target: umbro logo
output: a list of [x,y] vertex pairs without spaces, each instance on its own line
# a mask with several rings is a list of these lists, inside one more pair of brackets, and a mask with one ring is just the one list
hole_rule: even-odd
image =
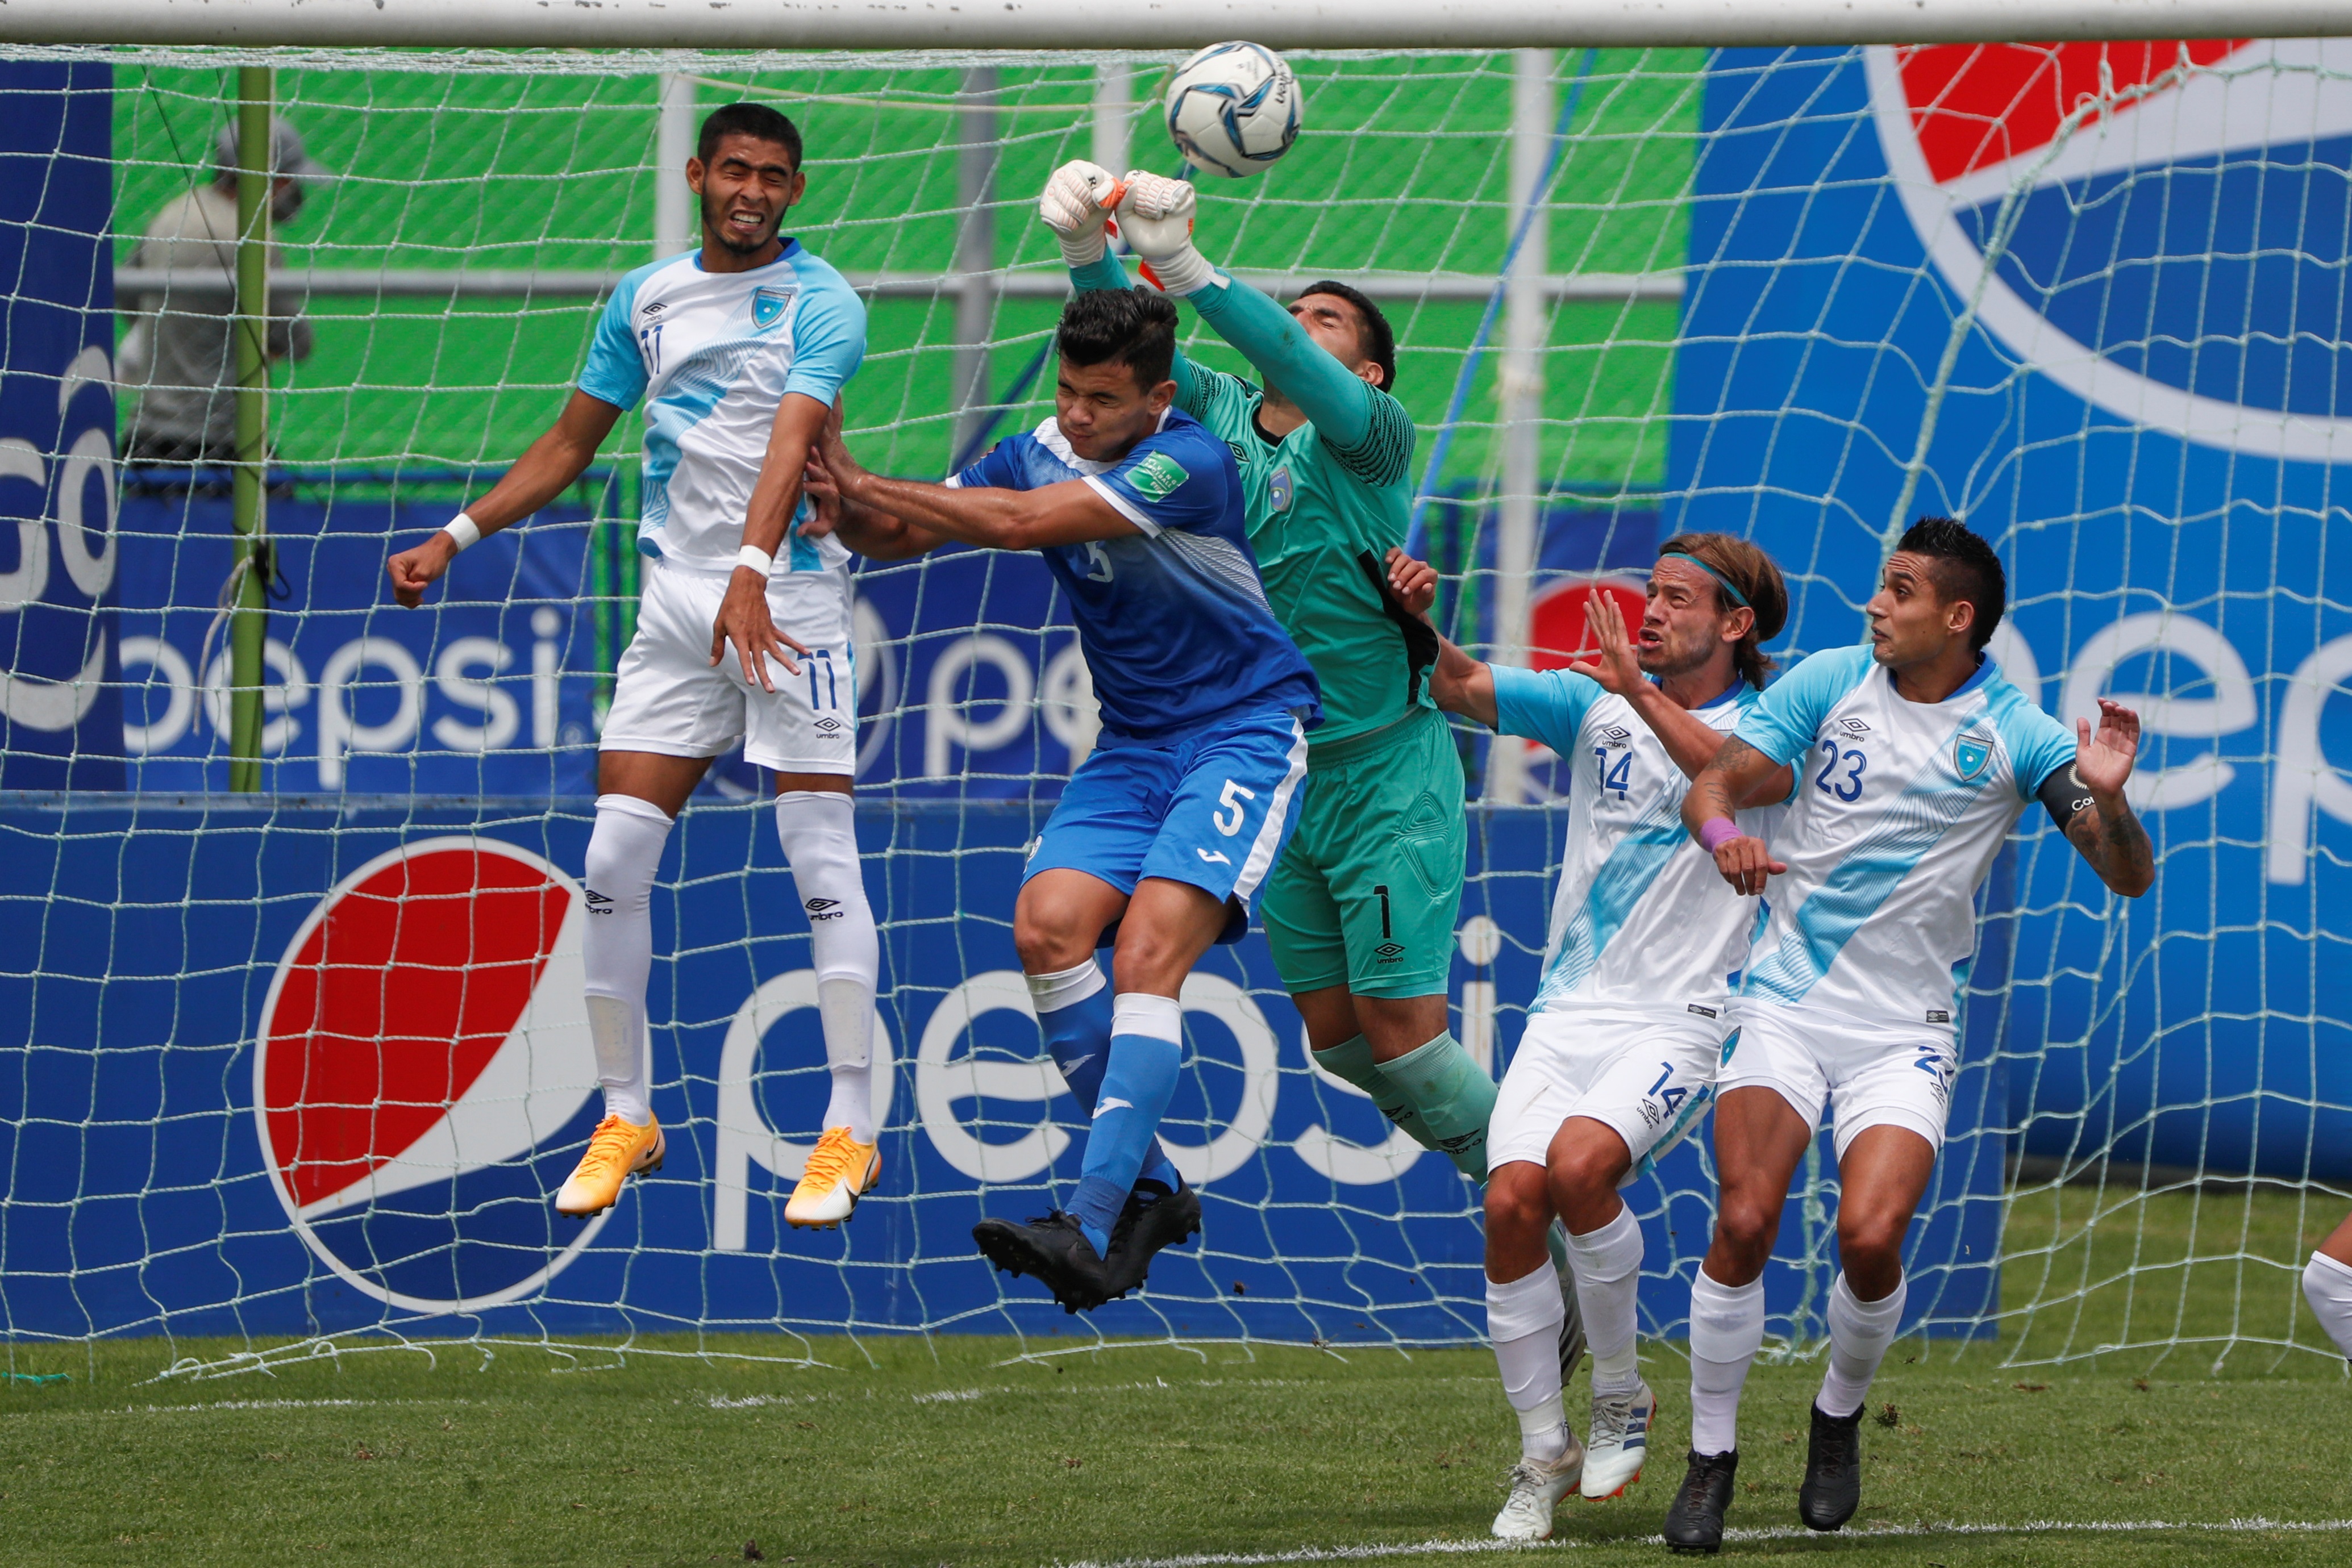
[[1926,1014],[1926,1021],[1929,1023],[1945,1024],[1950,1022],[1950,1015],[1947,1009],[1928,1009]]
[[589,914],[593,915],[609,915],[612,911],[614,901],[610,896],[600,894],[592,889],[584,889],[583,893]]
[[813,727],[823,733],[830,735],[844,727],[838,720],[828,715],[818,718]]
[[845,912],[841,908],[838,901],[820,897],[807,900],[803,907],[812,920],[826,920],[841,918]]
[[1859,737],[1871,733],[1871,727],[1864,721],[1855,717],[1847,717],[1838,721],[1839,725],[1848,735]]
[[1632,733],[1629,729],[1616,726],[1609,726],[1600,732],[1607,741],[1613,745],[1622,745],[1631,738]]
[[1697,1004],[1687,1004],[1687,1012],[1710,1019],[1717,1018],[1717,1010]]
[[641,308],[640,316],[650,318],[662,312],[666,308],[666,302],[656,301]]
[[1401,959],[1406,950],[1402,946],[1392,941],[1383,943],[1373,950],[1378,961],[1382,965],[1393,964]]

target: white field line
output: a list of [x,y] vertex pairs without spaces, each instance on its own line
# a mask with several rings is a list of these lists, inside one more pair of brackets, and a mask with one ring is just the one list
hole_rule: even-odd
[[[1574,1550],[1609,1546],[1664,1544],[1660,1536],[1596,1540],[1578,1539],[1529,1542],[1486,1540],[1435,1539],[1416,1542],[1301,1548],[1286,1552],[1257,1553],[1206,1553],[1161,1558],[1132,1558],[1059,1563],[1056,1568],[1252,1568],[1255,1565],[1366,1560],[1406,1556]],[[1877,1526],[1839,1532],[1849,1537],[1890,1538],[2134,1533],[2167,1531],[2220,1535],[2273,1533],[2312,1534],[2352,1531],[2352,1520],[2277,1521],[2257,1517],[2217,1521],[2042,1521],[2010,1523],[1945,1522]],[[1808,1529],[1783,1527],[1726,1530],[1726,1544],[1822,1538]]]

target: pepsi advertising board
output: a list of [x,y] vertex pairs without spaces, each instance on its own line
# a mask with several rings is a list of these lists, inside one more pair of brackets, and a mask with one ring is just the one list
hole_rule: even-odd
[[[977,1219],[1042,1213],[1076,1182],[1086,1122],[1044,1052],[1010,935],[1020,868],[1044,808],[1024,803],[868,802],[858,823],[883,941],[877,1054],[882,1181],[839,1232],[793,1231],[781,1212],[818,1133],[828,1086],[806,928],[764,802],[695,804],[672,832],[654,894],[653,1106],[668,1136],[667,1164],[585,1225],[557,1216],[550,1202],[603,1109],[582,997],[580,868],[593,816],[588,801],[457,804],[349,794],[338,802],[80,795],[0,802],[0,945],[37,961],[0,970],[0,1038],[30,1042],[0,1059],[0,1160],[12,1174],[0,1243],[0,1333],[34,1337],[150,1333],[298,1336],[395,1325],[407,1333],[608,1333],[697,1329],[1080,1333],[1033,1282],[999,1279],[971,1245]],[[1204,1199],[1204,1238],[1156,1260],[1145,1291],[1091,1317],[1104,1333],[1385,1343],[1475,1340],[1485,1322],[1475,1190],[1445,1161],[1391,1129],[1362,1093],[1314,1070],[1260,936],[1215,952],[1186,984],[1187,1068],[1160,1138]],[[1527,809],[1476,813],[1452,1022],[1475,1056],[1499,1069],[1536,983],[1560,814]],[[1910,1320],[1942,1333],[1990,1333],[2002,1164],[2003,1066],[1971,1048],[1956,1090],[1952,1137],[1915,1241]],[[1650,1250],[1643,1308],[1654,1333],[1680,1324],[1715,1191],[1702,1140],[1690,1141],[1630,1193]],[[1834,1204],[1799,1195],[1766,1282],[1776,1320],[1814,1327],[1828,1285]]]
[[2336,549],[2352,494],[2352,336],[2345,318],[2352,140],[2352,47],[2342,40],[1722,52],[1705,96],[1664,526],[1749,535],[1791,569],[1793,649],[1853,644],[1878,567],[1906,523],[1928,513],[1962,517],[2000,548],[2010,576],[2010,615],[1990,650],[2018,686],[2069,724],[2106,695],[2140,711],[2144,736],[2133,794],[2161,858],[2156,888],[2137,902],[2109,896],[2036,809],[1993,887],[1969,1019],[2008,1061],[2011,1119],[2026,1154],[2343,1181],[2352,1171],[2352,971],[2340,961],[2352,876],[2352,561]]
[[110,243],[112,116],[111,68],[103,64],[0,61],[0,277],[9,280],[0,302],[0,788],[122,789],[124,782],[116,597],[112,256]]

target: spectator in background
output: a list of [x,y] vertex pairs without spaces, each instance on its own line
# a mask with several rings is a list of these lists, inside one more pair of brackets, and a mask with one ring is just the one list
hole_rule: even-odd
[[[232,123],[215,141],[211,180],[163,206],[148,225],[132,265],[168,274],[163,292],[143,292],[137,302],[138,321],[121,347],[120,383],[140,392],[127,448],[132,460],[174,463],[226,462],[236,458],[235,366],[232,334],[237,226],[237,134]],[[302,206],[307,184],[331,172],[308,156],[299,133],[283,120],[272,120],[272,227],[289,222]],[[268,303],[267,352],[270,361],[304,360],[312,350],[312,333],[299,292],[273,286]],[[273,244],[268,264],[279,271],[281,259]]]

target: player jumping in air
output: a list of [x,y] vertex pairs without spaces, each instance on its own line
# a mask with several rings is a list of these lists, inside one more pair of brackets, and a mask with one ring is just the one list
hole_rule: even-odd
[[[1940,1150],[1957,1061],[1953,1023],[1976,944],[1973,896],[2019,815],[2036,798],[2109,890],[2137,897],[2154,881],[2152,845],[2124,796],[2139,740],[2137,715],[2102,699],[2097,730],[2080,719],[2074,736],[2007,681],[1982,651],[2005,610],[2005,573],[1990,546],[1957,521],[1927,517],[1905,532],[1868,605],[1869,645],[1812,653],[1763,695],[1690,788],[1681,815],[1730,885],[1766,903],[1738,1001],[1738,1039],[1717,1077],[1714,1145],[1721,1188],[1715,1235],[1691,1293],[1692,1446],[1686,1476],[1665,1518],[1664,1539],[1675,1551],[1717,1551],[1737,1467],[1737,1402],[1764,1332],[1763,1273],[1792,1176],[1829,1101],[1835,1103],[1840,1272],[1827,1302],[1830,1361],[1814,1408],[1799,1515],[1811,1530],[1838,1530],[1859,1506],[1859,1419],[1872,1378],[1897,1333],[1906,1300],[1901,1246]],[[1801,772],[1795,796],[1769,847],[1734,821],[1731,808],[1790,763]]]
[[[1245,355],[1265,380],[1265,387],[1175,358],[1176,406],[1197,418],[1235,455],[1244,483],[1249,535],[1274,611],[1319,677],[1326,714],[1310,748],[1298,830],[1264,894],[1264,922],[1276,967],[1301,1015],[1318,1064],[1364,1091],[1393,1123],[1483,1183],[1496,1085],[1449,1031],[1446,998],[1465,865],[1464,773],[1450,733],[1426,690],[1437,637],[1387,586],[1384,560],[1406,538],[1414,426],[1391,392],[1396,377],[1394,335],[1377,304],[1343,282],[1314,282],[1286,309],[1213,268],[1192,244],[1194,190],[1189,183],[1133,172],[1121,183],[1097,165],[1076,161],[1055,171],[1039,202],[1080,290],[1126,288],[1127,274],[1106,245],[1107,202],[1115,202],[1119,231],[1168,295],[1185,298],[1212,329]],[[1561,1324],[1562,1370],[1572,1370],[1583,1340],[1573,1314]]]
[[[1037,549],[1068,599],[1101,712],[1102,740],[1070,779],[1030,858],[1015,912],[1014,938],[1050,1051],[1093,1118],[1071,1210],[1023,1225],[988,1219],[974,1229],[982,1251],[1002,1270],[1038,1276],[1069,1311],[1087,1310],[1141,1283],[1151,1254],[1199,1228],[1200,1202],[1159,1150],[1153,1134],[1176,1085],[1182,1038],[1180,986],[1212,944],[1237,940],[1297,820],[1310,727],[1321,716],[1315,675],[1270,611],[1245,532],[1242,479],[1225,445],[1172,403],[1175,308],[1160,297],[1137,289],[1082,294],[1066,306],[1058,329],[1057,415],[1002,443],[944,486],[880,477],[859,468],[833,429],[823,443],[821,482],[838,491],[841,536],[860,551],[884,558],[916,554],[949,540],[1005,549]],[[1113,983],[1107,994],[1094,952],[1116,923]]]
[[[1681,1137],[1705,1110],[1731,1023],[1727,1003],[1747,948],[1752,906],[1732,891],[1680,825],[1679,808],[1689,783],[1759,696],[1772,664],[1759,647],[1785,624],[1788,599],[1778,567],[1755,546],[1718,533],[1670,538],[1659,549],[1638,634],[1630,638],[1613,600],[1597,592],[1589,601],[1599,656],[1561,672],[1489,667],[1446,643],[1432,681],[1439,706],[1551,747],[1570,774],[1570,810],[1541,985],[1501,1089],[1490,1130],[1486,1251],[1490,1333],[1507,1397],[1520,1418],[1524,1450],[1492,1533],[1502,1539],[1548,1539],[1558,1500],[1579,1485],[1585,1499],[1614,1498],[1641,1476],[1656,1402],[1636,1365],[1636,1297],[1643,1237],[1617,1191]],[[1584,1449],[1567,1428],[1553,1342],[1565,1305],[1544,1244],[1555,1214],[1564,1220],[1592,1364],[1592,1416]],[[1759,807],[1784,802],[1794,779],[1784,766],[1742,798]],[[1411,599],[1429,568],[1398,558],[1396,590]],[[1760,833],[1765,810],[1741,814]]]
[[641,552],[650,558],[635,633],[623,657],[600,745],[596,815],[585,862],[587,1011],[608,1112],[554,1203],[562,1213],[585,1218],[613,1206],[628,1175],[661,1166],[666,1143],[651,1108],[646,1000],[651,961],[650,891],[671,823],[714,759],[741,742],[747,760],[774,771],[776,830],[812,925],[813,957],[832,1088],[822,1136],[785,1210],[794,1226],[837,1226],[880,1175],[869,1055],[879,949],[855,839],[851,788],[856,752],[847,552],[838,542],[803,534],[804,462],[838,392],[864,357],[865,308],[840,275],[779,230],[805,189],[800,132],[773,109],[737,102],[709,115],[685,176],[701,200],[702,248],[627,273],[602,314],[577,387],[558,421],[487,494],[431,538],[389,561],[395,598],[410,607],[477,538],[525,518],[573,484],[625,409],[646,398]]

